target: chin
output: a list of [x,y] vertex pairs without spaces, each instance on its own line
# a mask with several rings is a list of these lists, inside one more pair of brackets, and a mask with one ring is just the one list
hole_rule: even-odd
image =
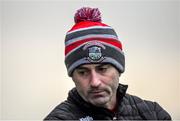
[[102,106],[106,105],[109,101],[109,98],[105,97],[101,98],[103,97],[99,98],[97,98],[92,100],[91,98],[90,103],[91,103],[96,106]]

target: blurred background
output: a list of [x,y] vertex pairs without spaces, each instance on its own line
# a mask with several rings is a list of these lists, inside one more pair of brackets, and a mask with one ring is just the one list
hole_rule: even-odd
[[73,18],[76,10],[84,6],[95,7],[99,8],[102,14],[102,21],[115,29],[123,45],[126,58],[126,71],[120,78],[120,83],[129,84],[128,93],[139,96],[144,99],[158,102],[163,108],[169,112],[174,120],[180,120],[180,34],[180,0],[92,0],[19,0],[1,0],[0,5],[0,91],[0,120],[42,120],[53,108],[66,99],[68,92],[74,85],[71,79],[67,76],[67,72],[64,63],[64,38],[66,33],[74,24]]

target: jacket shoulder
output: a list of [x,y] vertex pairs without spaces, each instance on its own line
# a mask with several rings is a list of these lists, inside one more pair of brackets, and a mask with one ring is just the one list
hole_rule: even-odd
[[74,103],[70,103],[69,101],[65,101],[63,102],[54,108],[44,119],[45,120],[68,120],[77,119],[73,116],[75,116],[74,114],[76,113],[76,109],[78,109],[74,107],[76,106],[72,104]]
[[140,116],[141,115],[144,119],[153,120],[171,120],[171,116],[168,113],[168,112],[163,109],[157,102],[153,102],[148,100],[144,100],[139,97],[133,95],[127,94],[126,94],[124,98],[126,98],[124,99],[130,103],[130,105],[134,105],[136,108]]

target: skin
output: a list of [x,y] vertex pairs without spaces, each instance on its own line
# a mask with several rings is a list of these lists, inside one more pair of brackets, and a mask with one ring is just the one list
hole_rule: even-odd
[[76,86],[78,92],[83,99],[88,102],[96,106],[106,108],[110,110],[114,109],[116,104],[116,94],[119,82],[119,77],[120,75],[116,68],[109,64],[84,64],[86,65],[82,65],[76,69],[75,69],[73,73],[72,78]]

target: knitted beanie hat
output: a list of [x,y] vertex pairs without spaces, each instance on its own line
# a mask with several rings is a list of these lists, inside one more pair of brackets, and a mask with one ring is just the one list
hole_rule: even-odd
[[113,65],[120,73],[123,73],[125,69],[125,59],[124,54],[122,50],[122,45],[118,38],[117,34],[116,33],[113,28],[101,22],[101,15],[100,11],[96,8],[83,7],[77,11],[74,17],[75,24],[67,33],[65,39],[65,62],[69,76],[72,76],[74,69],[83,64],[90,64],[105,63],[109,63]]

